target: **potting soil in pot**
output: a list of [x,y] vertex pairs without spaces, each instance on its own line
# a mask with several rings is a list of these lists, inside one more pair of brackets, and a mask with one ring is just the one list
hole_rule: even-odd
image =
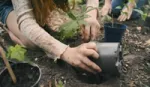
[[34,86],[33,86],[38,80],[40,76],[40,72],[38,68],[39,67],[35,67],[25,63],[18,63],[20,64],[16,64],[12,65],[12,68],[15,74],[17,79],[17,83],[15,84],[13,83],[11,78],[7,70],[6,68],[1,74],[0,77],[0,87],[36,87]]

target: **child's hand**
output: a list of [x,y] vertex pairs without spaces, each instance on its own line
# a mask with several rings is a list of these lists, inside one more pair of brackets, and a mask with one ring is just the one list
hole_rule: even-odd
[[76,47],[72,48],[67,48],[66,50],[62,55],[61,59],[65,61],[71,65],[75,67],[79,67],[83,69],[93,73],[100,72],[101,72],[101,71],[100,67],[93,62],[88,58],[90,56],[96,59],[99,58],[99,55],[96,50],[96,44],[93,42],[89,42],[91,43],[86,43]]
[[105,4],[102,8],[101,11],[101,15],[104,16],[110,14],[112,9],[111,3],[107,3],[109,4]]
[[121,13],[121,14],[118,18],[119,21],[124,21],[129,20],[132,14],[134,7],[135,6],[131,3],[128,3],[126,7],[125,5]]
[[82,29],[81,27],[81,32],[83,40],[85,41],[96,40],[98,37],[100,33],[100,25],[97,19],[97,10],[93,10],[89,12],[88,11],[87,15],[91,16],[85,19],[85,21],[87,22],[87,26],[86,24]]

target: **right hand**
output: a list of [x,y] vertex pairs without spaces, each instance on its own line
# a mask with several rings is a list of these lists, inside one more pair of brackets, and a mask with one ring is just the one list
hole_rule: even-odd
[[105,4],[102,8],[101,11],[101,15],[104,16],[110,14],[112,9],[111,4],[107,3],[109,4]]
[[71,65],[77,67],[79,67],[83,69],[93,73],[100,72],[101,72],[101,68],[93,62],[88,58],[90,56],[96,59],[100,58],[99,57],[99,54],[95,51],[97,51],[96,48],[96,43],[92,42],[88,42],[90,43],[85,43],[77,47],[71,48],[67,48],[67,49],[62,55],[61,59],[65,61]]

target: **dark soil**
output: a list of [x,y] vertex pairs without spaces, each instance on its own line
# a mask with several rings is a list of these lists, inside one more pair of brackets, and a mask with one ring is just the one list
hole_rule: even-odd
[[15,85],[12,81],[12,79],[11,79],[9,74],[7,70],[3,71],[3,72],[0,77],[0,87],[30,87],[34,85],[36,83],[37,83],[38,80],[40,76],[40,73],[37,67],[34,67],[28,64],[24,63],[20,63],[16,64],[13,64],[12,67],[13,70],[15,75],[16,75],[17,82]]

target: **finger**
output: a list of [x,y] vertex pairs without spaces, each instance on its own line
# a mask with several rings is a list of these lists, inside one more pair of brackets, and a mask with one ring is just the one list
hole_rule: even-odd
[[119,20],[121,20],[123,15],[121,14],[118,18],[117,20],[121,21]]
[[122,20],[120,21],[125,21],[127,19],[127,15],[123,15]]
[[119,19],[119,21],[123,21],[125,17],[125,14],[122,14]]
[[109,9],[109,14],[111,14],[112,9]]
[[88,66],[93,70],[95,70],[99,72],[101,72],[102,71],[100,67],[93,62],[87,58],[84,58],[83,57],[82,62]]
[[87,49],[93,49],[97,51],[96,43],[94,42],[88,42],[90,43],[86,43],[85,46]]
[[124,21],[123,20],[125,16],[124,14],[123,14],[120,20],[120,21]]
[[87,66],[85,64],[81,64],[79,67],[89,72],[96,74],[96,72],[95,71],[91,69]]
[[96,34],[97,34],[96,30],[97,30],[95,26],[92,26],[91,29],[91,40],[96,40]]
[[100,33],[100,25],[98,24],[95,25],[97,26],[92,26],[91,29],[91,40],[93,40],[93,41],[97,39]]
[[132,13],[129,14],[127,19],[129,20],[131,16]]
[[92,57],[98,59],[99,57],[99,55],[95,50],[91,49],[86,49],[88,50],[84,51],[84,55]]
[[84,32],[85,26],[83,25],[81,25],[80,28],[81,39],[84,39]]
[[86,25],[88,26],[85,26],[84,32],[83,36],[84,34],[84,39],[85,41],[89,41],[90,35],[90,26]]

